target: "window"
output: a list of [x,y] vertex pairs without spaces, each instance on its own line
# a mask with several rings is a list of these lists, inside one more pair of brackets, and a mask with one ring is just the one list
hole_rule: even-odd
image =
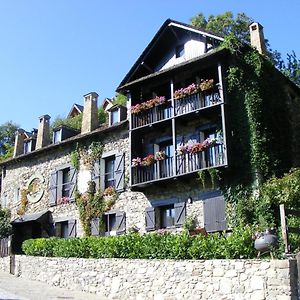
[[185,221],[186,213],[186,202],[181,202],[179,203],[175,203],[161,206],[153,207],[148,207],[145,211],[145,215],[146,231],[152,231],[159,228],[181,227]]
[[20,199],[20,188],[15,188],[14,195],[14,202],[17,203]]
[[177,46],[175,50],[176,58],[178,58],[183,57],[185,53],[184,44]]
[[112,186],[114,187],[115,185],[115,156],[113,156],[105,159],[105,182],[104,187],[106,188]]
[[76,228],[76,220],[64,220],[66,221],[56,222],[55,225],[55,236],[61,238],[65,238],[76,237],[77,233]]
[[76,186],[77,172],[75,168],[71,167],[64,167],[50,174],[49,200],[50,207],[55,205],[64,203],[75,200],[74,199],[75,188]]
[[112,234],[113,230],[115,233],[116,229],[116,214],[106,214],[108,215],[104,215],[105,232],[105,235],[109,235]]
[[62,180],[62,184],[61,189],[62,197],[69,197],[70,195],[70,168],[67,168],[60,171]]
[[32,148],[32,142],[30,139],[28,142],[27,140],[24,144],[24,154],[31,152]]
[[170,205],[168,206],[160,207],[160,228],[166,228],[171,227],[175,225],[175,210],[174,205]]
[[120,120],[120,113],[119,109],[115,109],[111,111],[110,114],[110,125],[112,125],[118,123]]
[[53,143],[57,143],[61,141],[62,130],[60,128],[59,130],[55,130],[53,133]]

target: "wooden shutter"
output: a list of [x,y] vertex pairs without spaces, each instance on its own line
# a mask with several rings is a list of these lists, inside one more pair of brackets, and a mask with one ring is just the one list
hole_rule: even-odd
[[175,214],[175,226],[177,227],[181,227],[183,224],[185,220],[186,216],[186,203],[184,202],[180,202],[182,203],[176,203],[174,204]]
[[54,172],[50,174],[49,185],[49,195],[48,202],[50,206],[54,206],[56,205],[57,197],[57,183],[58,173],[56,172]]
[[92,180],[95,184],[95,188],[97,192],[98,191],[100,187],[100,162],[99,160],[95,162],[93,166],[92,173]]
[[222,196],[218,197],[212,198],[204,200],[204,226],[207,232],[220,231],[226,230],[227,229],[225,217],[225,203],[224,198],[225,197]]
[[100,219],[98,218],[93,218],[90,223],[91,229],[91,235],[94,236],[99,236],[100,234]]
[[126,217],[125,212],[122,212],[120,211],[116,213],[116,234],[119,235],[125,233],[126,225]]
[[76,169],[71,167],[70,170],[70,190],[69,197],[71,202],[73,202],[75,199],[75,194],[77,179],[77,171]]
[[74,219],[70,219],[72,220],[68,220],[68,237],[76,237],[77,233],[76,226],[76,220]]
[[145,214],[146,230],[147,231],[152,231],[156,229],[155,222],[155,208],[153,207],[148,207],[147,209],[146,207]]
[[125,153],[120,153],[115,156],[115,190],[118,192],[120,192],[124,190],[125,174]]

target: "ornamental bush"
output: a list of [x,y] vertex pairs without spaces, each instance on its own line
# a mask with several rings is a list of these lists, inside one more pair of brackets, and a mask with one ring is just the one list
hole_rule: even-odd
[[142,235],[135,233],[120,236],[100,237],[90,237],[65,239],[53,238],[47,239],[43,238],[27,240],[23,243],[22,249],[26,255],[39,256],[70,257],[93,258],[116,258],[139,259],[197,259],[236,258],[252,258],[256,256],[251,237],[253,232],[252,227],[238,227],[229,235],[221,234],[216,234],[190,236],[186,230],[179,234],[165,233],[154,233]]

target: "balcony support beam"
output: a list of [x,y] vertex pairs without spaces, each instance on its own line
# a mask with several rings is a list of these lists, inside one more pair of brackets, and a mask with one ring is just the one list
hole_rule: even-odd
[[[173,167],[173,176],[177,175],[176,174],[176,146],[177,148],[176,141],[176,121],[174,117],[172,119],[172,134],[173,150],[173,154],[172,154],[174,159],[173,160],[172,169]],[[174,94],[174,84],[172,79],[170,83],[171,95],[171,103],[173,111],[172,115],[175,116],[175,111]]]
[[227,155],[227,145],[226,141],[227,141],[226,129],[225,110],[225,100],[224,93],[223,76],[222,67],[220,63],[218,63],[218,70],[219,88],[219,92],[221,100],[221,108],[222,126],[223,139],[224,155],[224,164],[226,165],[228,164]]

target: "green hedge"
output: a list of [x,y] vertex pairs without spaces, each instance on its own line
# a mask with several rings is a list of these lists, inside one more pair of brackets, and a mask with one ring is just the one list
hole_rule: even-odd
[[206,237],[201,235],[191,237],[185,232],[178,234],[165,233],[163,234],[155,233],[142,235],[136,234],[129,234],[120,236],[100,237],[93,237],[62,239],[55,238],[43,239],[45,238],[26,240],[22,247],[25,254],[35,256],[73,257],[90,258],[102,258],[157,259],[192,259],[237,258],[252,258],[256,256],[251,237],[253,230],[249,227],[240,228],[235,229],[232,234],[226,237],[215,234],[210,234]]

